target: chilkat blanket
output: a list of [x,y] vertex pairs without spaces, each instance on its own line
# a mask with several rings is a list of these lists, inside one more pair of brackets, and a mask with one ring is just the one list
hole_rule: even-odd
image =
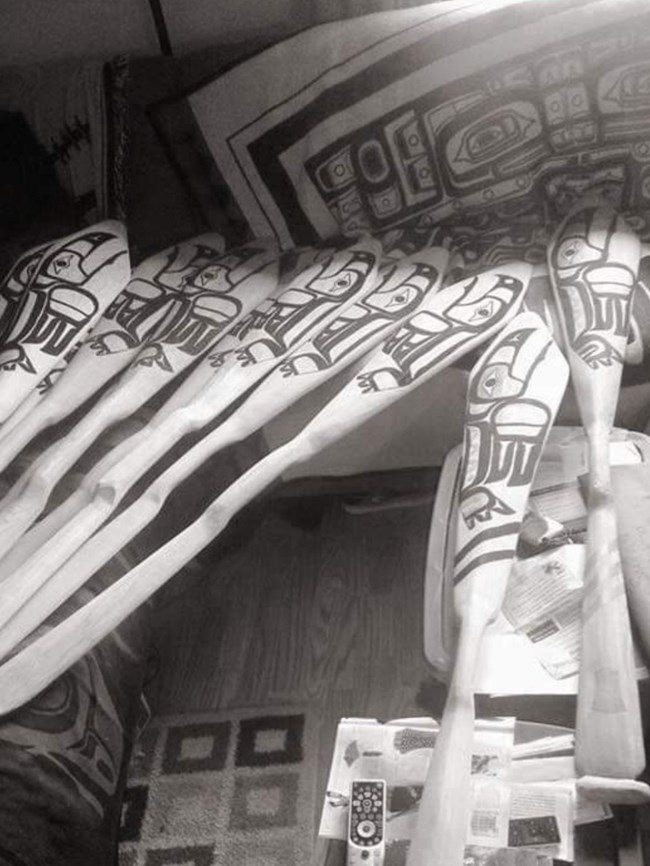
[[556,223],[588,186],[596,189],[634,219],[635,228],[648,238],[646,212],[650,201],[650,7],[643,0],[444,0],[411,9],[377,14],[312,28],[247,60],[191,94],[188,99],[206,144],[225,181],[256,236],[273,234],[287,247],[367,230],[380,234],[409,224],[422,230],[433,225],[450,227],[471,261],[501,240],[499,256],[520,250],[528,259],[539,259],[546,224]]

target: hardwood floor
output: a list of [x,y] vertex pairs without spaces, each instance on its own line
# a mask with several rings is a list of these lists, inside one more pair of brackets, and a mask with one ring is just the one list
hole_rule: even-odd
[[[150,697],[154,712],[165,713],[233,707],[268,707],[309,702],[321,715],[319,799],[324,791],[336,726],[341,716],[366,716],[384,719],[424,714],[416,698],[431,673],[423,654],[422,598],[426,547],[431,515],[431,503],[364,514],[348,514],[335,499],[324,504],[320,521],[310,529],[287,521],[278,502],[264,506],[236,534],[246,533],[246,543],[228,551],[213,551],[171,585],[157,616],[156,643],[160,656],[160,670],[152,685]],[[302,513],[314,507],[305,503]]]
[[[313,502],[298,508],[307,526],[288,521],[279,502],[268,500],[234,527],[235,544],[217,546],[170,583],[159,605],[154,638],[161,660],[149,694],[153,712],[162,713],[247,707],[262,708],[307,703],[318,711],[321,720],[316,822],[320,813],[338,720],[344,716],[387,718],[429,714],[439,716],[444,705],[444,687],[435,681],[423,652],[422,606],[426,551],[432,503],[362,514],[348,514],[334,498],[325,503],[319,520],[313,519]],[[541,721],[571,724],[574,703],[547,696],[492,699],[482,695],[477,702],[478,715],[512,714]],[[586,834],[580,834],[578,863],[588,866],[609,866],[614,861],[612,828],[608,824],[590,825]],[[619,842],[636,845],[633,835],[629,840],[618,830]]]

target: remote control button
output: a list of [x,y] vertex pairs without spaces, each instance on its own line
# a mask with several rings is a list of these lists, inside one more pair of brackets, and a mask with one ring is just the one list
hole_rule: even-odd
[[365,820],[360,822],[357,828],[358,835],[365,839],[372,837],[376,831],[376,826],[374,822],[370,820]]

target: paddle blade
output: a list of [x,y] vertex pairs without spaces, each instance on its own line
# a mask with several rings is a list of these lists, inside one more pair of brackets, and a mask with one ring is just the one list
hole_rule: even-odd
[[461,866],[470,813],[474,677],[485,628],[501,607],[529,491],[545,443],[568,381],[568,366],[541,319],[531,312],[516,316],[472,369],[469,383],[460,487],[455,578],[461,624],[453,672],[440,731],[426,778],[416,828],[409,853],[408,866]]
[[587,428],[595,422],[609,426],[613,423],[629,332],[633,292],[637,281],[641,251],[640,239],[609,204],[588,197],[574,207],[557,230],[549,246],[549,269],[571,369],[575,391],[583,422]]
[[10,327],[3,333],[0,354],[0,420],[4,422],[36,386],[48,374],[73,346],[82,340],[106,308],[128,282],[130,271],[130,262],[125,227],[120,223],[108,220],[81,230],[52,244],[38,262],[28,285],[18,299]]
[[460,281],[426,297],[423,303],[379,349],[371,354],[359,373],[329,402],[303,432],[314,439],[314,450],[322,448],[361,425],[496,334],[519,310],[533,269],[525,263],[514,262]]
[[[567,363],[543,321],[535,313],[522,313],[514,318],[473,368],[469,382],[460,488],[454,580],[458,587],[466,579],[476,580],[480,573],[481,588],[476,591],[485,601],[492,615],[498,612],[514,552],[531,485],[547,438],[566,388],[569,371]],[[487,574],[486,565],[501,564],[496,572],[503,572],[503,577],[493,585],[482,577]]]

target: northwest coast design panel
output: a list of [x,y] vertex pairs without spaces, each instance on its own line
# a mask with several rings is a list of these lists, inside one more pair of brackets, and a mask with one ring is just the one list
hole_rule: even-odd
[[[558,41],[556,30],[546,46],[509,61],[494,62],[476,74],[459,77],[416,97],[411,78],[447,56],[453,63],[455,51],[482,49],[481,40],[510,32],[515,45],[529,18],[506,8],[481,15],[480,28],[456,25],[422,35],[422,28],[414,28],[413,43],[390,54],[368,48],[362,71],[332,73],[320,91],[316,87],[301,107],[291,93],[275,107],[284,119],[262,125],[261,115],[228,136],[226,145],[271,229],[289,234],[293,243],[310,243],[323,234],[324,221],[317,214],[329,213],[328,225],[349,236],[365,230],[376,232],[408,223],[435,224],[443,220],[487,230],[505,221],[544,224],[561,218],[588,187],[597,187],[619,210],[644,212],[650,205],[650,15],[644,13],[629,21]],[[530,20],[551,21],[558,10],[566,14],[566,4],[530,5]],[[334,129],[327,144],[316,150],[323,127]],[[361,127],[357,118],[376,115]],[[582,3],[588,16],[594,4]]]
[[306,169],[321,198],[344,233],[380,229],[414,219],[423,223],[457,218],[457,214],[480,212],[484,226],[543,210],[550,220],[563,215],[588,187],[598,187],[618,209],[645,210],[650,204],[650,63],[647,59],[647,37],[629,35],[565,46],[563,50],[504,68],[454,87],[454,95],[437,90],[347,136],[308,160]]
[[511,557],[519,529],[515,509],[509,501],[509,491],[531,485],[553,418],[549,405],[531,395],[531,381],[545,361],[553,342],[548,331],[527,327],[514,329],[489,350],[469,385],[458,512],[468,540],[457,552],[454,563],[454,581],[459,582],[481,564]]
[[26,290],[21,283],[24,278],[19,278],[5,288],[9,291],[20,290],[20,296],[10,297],[16,308],[10,326],[4,334],[0,354],[0,371],[12,371],[18,369],[35,376],[38,372],[32,356],[37,352],[57,358],[72,348],[99,311],[99,299],[86,287],[95,275],[115,262],[124,252],[115,252],[115,235],[109,232],[91,229],[55,245],[53,250],[47,250],[37,263],[27,261],[25,275],[29,280]]
[[140,348],[134,366],[157,367],[170,373],[173,368],[168,356],[172,347],[191,358],[198,357],[216,342],[220,334],[239,318],[243,309],[242,299],[236,295],[238,287],[267,263],[262,246],[253,244],[224,253],[204,244],[187,242],[170,249],[162,259],[160,266],[147,276],[135,276],[105,312],[103,329],[90,340],[89,346],[96,355],[107,355]]
[[625,360],[623,352],[629,335],[631,306],[630,297],[637,280],[637,275],[627,263],[618,260],[613,246],[620,228],[618,214],[593,206],[586,206],[571,216],[556,244],[550,250],[550,264],[554,273],[557,292],[567,330],[567,339],[574,352],[592,369],[622,365]]
[[473,277],[435,297],[431,309],[422,309],[409,318],[385,343],[382,354],[382,364],[371,370],[367,370],[357,375],[356,382],[361,392],[366,394],[407,387],[458,351],[459,347],[470,338],[476,338],[486,330],[496,328],[523,296],[526,286],[522,281],[509,275],[496,273]]
[[[377,261],[374,254],[358,249],[353,249],[326,256],[321,262],[309,269],[307,277],[301,276],[288,288],[277,296],[264,301],[233,328],[232,334],[242,346],[234,350],[236,359],[244,367],[281,357],[318,327],[319,322],[327,320],[333,313],[356,295],[371,273]],[[218,351],[209,357],[213,366],[220,367],[231,353]]]
[[421,263],[414,263],[407,266],[394,264],[384,265],[379,271],[378,283],[368,294],[319,332],[304,351],[292,355],[280,365],[279,371],[285,378],[330,369],[387,329],[391,324],[405,317],[419,306],[426,294],[435,284],[439,276],[438,270],[432,265]]

